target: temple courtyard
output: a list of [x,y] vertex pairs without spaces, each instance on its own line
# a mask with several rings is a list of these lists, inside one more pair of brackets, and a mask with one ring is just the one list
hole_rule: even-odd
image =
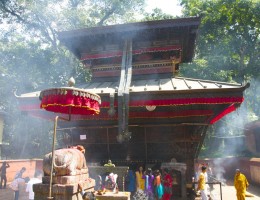
[[[232,181],[228,181],[227,184],[228,185],[222,186],[222,200],[236,200],[235,190],[232,184]],[[246,197],[247,200],[260,200],[260,191],[259,186],[250,185],[248,190],[248,194],[252,195],[254,197]],[[11,200],[14,198],[13,195],[14,194],[12,190],[8,188],[6,189],[0,189],[0,199],[3,200]],[[28,194],[26,194],[26,192],[21,192],[19,200],[28,200]],[[215,196],[214,200],[221,200],[220,196],[217,194],[215,194]],[[216,193],[218,193],[218,188],[216,188]],[[201,198],[196,198],[196,200],[198,200]],[[25,189],[23,190],[25,191]]]

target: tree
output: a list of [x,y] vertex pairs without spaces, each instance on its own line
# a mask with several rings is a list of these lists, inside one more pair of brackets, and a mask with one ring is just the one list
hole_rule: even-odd
[[153,21],[157,20],[170,19],[174,18],[174,16],[167,14],[163,13],[163,11],[161,9],[157,8],[156,8],[152,10],[152,13],[144,13],[144,18],[141,20],[146,21]]
[[[259,21],[260,17],[260,2],[253,0],[217,0],[213,1],[195,0],[182,0],[180,1],[184,8],[184,16],[201,16],[201,23],[197,45],[195,63],[183,65],[183,69],[182,73],[192,77],[232,82],[251,82],[250,88],[245,91],[245,101],[239,110],[233,115],[227,117],[217,124],[215,131],[211,131],[209,137],[219,133],[218,127],[221,129],[223,122],[227,129],[220,131],[222,135],[227,135],[231,136],[243,134],[243,125],[252,119],[252,116],[260,116],[260,105],[257,103],[260,97],[260,87],[259,82],[260,74],[259,70],[260,64],[260,25]],[[229,124],[236,124],[237,120],[242,118],[239,130]],[[235,116],[236,113],[240,113],[240,116]]]
[[[76,79],[78,83],[83,83],[91,79],[91,75],[84,67],[67,49],[60,45],[57,32],[61,31],[89,27],[105,25],[123,22],[133,21],[136,13],[142,11],[142,6],[145,0],[124,0],[122,1],[116,0],[95,1],[77,0],[3,0],[0,3],[0,67],[0,109],[6,111],[10,114],[12,119],[5,129],[5,140],[10,143],[10,147],[5,147],[4,152],[10,153],[6,156],[15,158],[22,157],[33,157],[41,155],[49,148],[45,148],[50,142],[49,131],[52,126],[52,122],[46,122],[43,127],[41,120],[31,119],[31,126],[27,126],[25,131],[25,125],[28,118],[20,113],[13,93],[16,90],[18,94],[40,90],[50,87],[66,85],[68,79],[72,76]],[[37,144],[41,147],[37,153],[30,150]],[[36,131],[38,126],[42,127],[41,131]],[[11,127],[10,122],[15,122]]]
[[[259,98],[257,93],[253,92],[256,94],[256,98],[253,97],[251,91],[259,91],[259,85],[254,83],[259,79],[260,73],[258,69],[260,65],[260,50],[260,25],[259,21],[260,13],[260,2],[252,0],[250,1],[225,0],[209,1],[203,1],[193,0],[189,1],[183,0],[181,2],[184,7],[184,14],[187,15],[196,16],[201,15],[202,17],[197,48],[197,52],[195,62],[195,67],[192,72],[196,77],[198,73],[194,70],[198,68],[206,70],[205,76],[215,79],[217,78],[224,81],[245,82],[252,81],[251,89],[247,90],[249,109],[253,109],[259,117],[260,114],[255,102]],[[187,69],[184,73],[189,73]]]
[[[181,1],[185,9],[184,11],[185,15],[197,16],[198,15],[202,16],[201,26],[199,33],[199,39],[197,47],[197,56],[200,58],[207,58],[210,67],[217,71],[223,70],[231,72],[232,80],[239,81],[243,81],[253,76],[258,78],[259,74],[257,70],[259,61],[259,31],[260,2],[252,0],[252,1],[223,0],[213,1],[196,1],[193,0],[189,1]],[[216,63],[220,63],[217,66]]]

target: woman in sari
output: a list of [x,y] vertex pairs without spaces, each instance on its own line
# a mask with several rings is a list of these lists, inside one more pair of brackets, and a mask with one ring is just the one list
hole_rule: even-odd
[[145,193],[148,198],[148,200],[152,200],[154,199],[153,188],[154,176],[153,176],[151,168],[148,168],[146,173],[145,174],[143,178],[145,179]]
[[143,178],[143,168],[144,167],[140,166],[138,171],[136,173],[136,184],[137,190],[141,190],[144,191],[145,187],[145,180]]
[[159,170],[156,170],[155,175],[154,183],[155,187],[155,195],[157,200],[160,200],[162,198],[164,191],[163,192],[163,187],[161,183],[161,175]]

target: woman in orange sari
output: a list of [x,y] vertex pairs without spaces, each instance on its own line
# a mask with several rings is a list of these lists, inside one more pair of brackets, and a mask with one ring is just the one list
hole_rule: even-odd
[[155,195],[157,200],[160,200],[162,198],[164,191],[163,192],[163,187],[161,183],[161,175],[159,170],[156,170],[155,175],[154,183],[155,187]]

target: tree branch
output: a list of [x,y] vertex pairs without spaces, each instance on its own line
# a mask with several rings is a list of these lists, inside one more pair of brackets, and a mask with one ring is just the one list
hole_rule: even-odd
[[110,16],[110,15],[114,13],[114,12],[117,8],[116,4],[115,6],[114,4],[113,7],[107,12],[106,13],[103,17],[97,24],[98,26],[102,26],[105,20],[107,20]]

